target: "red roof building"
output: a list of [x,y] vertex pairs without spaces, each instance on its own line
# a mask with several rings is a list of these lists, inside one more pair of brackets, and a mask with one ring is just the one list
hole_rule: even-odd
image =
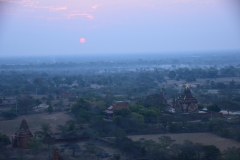
[[118,109],[128,108],[129,106],[129,102],[119,101],[115,102],[111,105],[113,106],[110,106],[107,110],[103,111],[107,114],[108,118],[112,118],[114,114],[114,110],[120,110]]

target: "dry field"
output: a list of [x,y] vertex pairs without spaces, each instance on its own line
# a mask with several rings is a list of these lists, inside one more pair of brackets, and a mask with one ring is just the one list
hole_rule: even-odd
[[48,113],[36,114],[20,116],[17,118],[13,120],[0,121],[0,132],[5,134],[9,136],[13,135],[19,128],[20,126],[20,124],[23,118],[25,118],[28,124],[30,129],[32,132],[33,133],[36,131],[40,131],[41,129],[41,124],[46,123],[50,124],[52,131],[55,131],[57,126],[58,125],[63,124],[68,120],[72,118],[64,112],[59,112],[57,113],[53,113],[49,115]]
[[236,141],[220,137],[216,135],[209,133],[183,133],[181,134],[167,134],[145,135],[141,135],[127,136],[132,139],[136,141],[142,139],[140,138],[144,138],[146,140],[151,140],[158,141],[158,138],[162,136],[169,136],[175,141],[174,143],[182,144],[185,140],[189,140],[195,143],[201,143],[207,145],[214,145],[216,146],[222,151],[228,148],[229,147],[240,147],[240,143]]

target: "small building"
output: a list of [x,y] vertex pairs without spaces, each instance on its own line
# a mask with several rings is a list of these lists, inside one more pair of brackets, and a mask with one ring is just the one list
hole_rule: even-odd
[[53,157],[53,160],[60,160],[59,151],[58,153],[58,148],[54,148],[56,149],[53,149],[52,153]]
[[188,85],[187,85],[185,89],[183,94],[179,97],[173,101],[173,108],[177,109],[175,110],[179,110],[183,113],[197,113],[198,111],[198,100],[193,96],[192,95],[192,94]]
[[62,92],[61,95],[62,98],[67,98],[71,96],[71,93],[67,92]]
[[14,136],[12,136],[12,147],[17,148],[27,148],[27,145],[31,137],[32,139],[33,135],[29,129],[28,125],[25,119],[23,119],[20,125],[20,127],[18,131],[16,132]]
[[105,112],[108,119],[111,119],[114,115],[114,110],[120,110],[118,109],[128,108],[129,106],[129,102],[119,101],[117,101],[113,103],[112,106],[111,105],[108,109],[103,112]]

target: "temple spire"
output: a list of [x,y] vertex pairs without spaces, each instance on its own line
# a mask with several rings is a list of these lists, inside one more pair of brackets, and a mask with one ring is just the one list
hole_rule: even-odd
[[190,84],[186,83],[186,89],[189,89],[189,85]]
[[26,118],[23,118],[21,123],[20,126],[19,130],[26,131],[30,130],[29,129],[28,125],[25,119]]

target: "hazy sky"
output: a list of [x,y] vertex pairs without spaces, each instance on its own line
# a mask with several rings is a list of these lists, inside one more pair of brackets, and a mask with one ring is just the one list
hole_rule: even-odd
[[[96,53],[100,54],[105,53],[135,53],[144,52],[148,53],[153,52],[165,53],[174,52],[188,52],[240,50],[240,11],[239,0],[0,0],[0,55],[31,55],[86,54]],[[85,38],[85,43],[80,43],[80,38]]]

